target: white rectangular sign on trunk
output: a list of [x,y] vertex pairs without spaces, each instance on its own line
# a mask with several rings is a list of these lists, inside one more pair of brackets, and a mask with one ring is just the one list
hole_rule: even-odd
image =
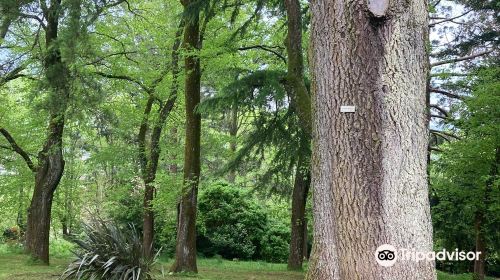
[[354,113],[355,111],[355,106],[341,106],[340,111],[340,112],[345,113]]

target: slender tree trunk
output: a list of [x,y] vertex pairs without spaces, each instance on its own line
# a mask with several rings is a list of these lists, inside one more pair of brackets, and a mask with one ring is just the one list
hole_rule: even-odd
[[305,159],[301,156],[297,165],[294,185],[292,197],[292,207],[291,230],[291,235],[290,248],[288,262],[288,270],[301,270],[304,257],[304,247],[306,242],[305,238],[307,235],[306,231],[307,225],[306,227],[305,209],[310,182],[309,159]]
[[[200,100],[200,84],[201,74],[199,57],[196,54],[190,53],[185,56],[185,98],[186,120],[186,128],[184,162],[184,185],[179,206],[175,261],[171,269],[174,272],[197,272],[196,253],[196,225],[198,185],[200,173],[200,148],[201,116],[194,111]],[[191,12],[190,18],[186,22],[183,45],[189,51],[193,51],[199,49],[199,11],[193,12],[190,6],[196,2],[189,0],[184,0],[182,3],[185,9]]]
[[[304,259],[308,259],[308,253],[309,255],[308,246],[308,221],[306,215],[304,218],[303,235],[303,257]],[[307,201],[307,198],[306,199]]]
[[489,208],[490,204],[490,194],[495,180],[498,175],[498,171],[500,163],[500,147],[496,147],[495,152],[495,159],[491,165],[490,178],[486,183],[486,186],[484,192],[484,196],[482,205],[479,205],[478,209],[475,215],[474,227],[476,236],[475,241],[475,252],[481,252],[479,258],[474,261],[474,280],[483,280],[485,277],[486,256],[487,252],[486,239],[484,226],[485,220],[485,211]]
[[286,45],[288,57],[287,87],[291,92],[292,104],[299,118],[301,128],[304,132],[301,146],[299,152],[299,159],[297,163],[297,169],[292,197],[292,212],[290,249],[288,261],[288,269],[293,270],[301,270],[304,257],[304,252],[307,251],[307,245],[305,239],[307,235],[305,216],[305,206],[310,185],[309,154],[305,155],[305,151],[309,151],[311,128],[311,98],[304,80],[304,63],[302,43],[302,20],[300,0],[284,0],[287,14],[287,22],[288,32],[286,41]]
[[[236,103],[232,105],[230,116],[230,126],[229,130],[230,138],[230,147],[231,155],[235,155],[237,148],[237,144],[238,122],[238,107]],[[231,170],[229,173],[228,178],[228,182],[232,184],[234,184],[236,180],[236,170]]]
[[69,71],[61,60],[61,55],[57,39],[58,35],[58,22],[61,11],[61,0],[51,0],[47,16],[46,41],[47,51],[44,63],[46,78],[51,89],[50,94],[50,118],[47,137],[43,148],[38,157],[38,166],[36,170],[34,192],[28,212],[27,222],[26,243],[26,248],[33,258],[38,259],[47,265],[49,262],[49,237],[51,217],[51,209],[53,198],[53,194],[59,183],[63,173],[65,164],[62,151],[62,141],[66,109],[69,96]]
[[286,40],[286,45],[288,57],[287,68],[288,66],[287,79],[287,85],[292,92],[291,96],[292,98],[293,106],[299,118],[301,126],[308,134],[311,134],[311,98],[304,81],[304,63],[302,43],[302,21],[300,4],[299,0],[285,0],[285,4],[287,13],[287,22],[288,32]]
[[161,105],[158,118],[152,130],[149,148],[149,159],[145,152],[145,135],[148,129],[148,116],[151,110],[151,103],[149,101],[153,101],[153,95],[150,95],[143,120],[139,134],[139,140],[142,155],[143,167],[145,171],[144,178],[145,191],[144,200],[144,213],[143,236],[143,242],[144,256],[150,259],[153,255],[154,227],[154,212],[152,208],[152,203],[156,191],[154,184],[158,167],[159,157],[161,152],[160,145],[161,134],[168,117],[174,106],[178,93],[178,81],[179,69],[178,62],[179,56],[178,52],[181,41],[182,30],[185,22],[181,20],[176,36],[172,50],[172,73],[173,79],[169,98]]
[[475,252],[481,252],[479,258],[474,261],[474,280],[484,280],[485,276],[485,269],[486,249],[486,245],[483,227],[484,219],[484,215],[482,211],[478,211],[475,216],[475,223],[474,227],[476,236],[475,239]]
[[[390,244],[396,247],[426,251],[432,251],[432,235],[426,170],[428,137],[426,111],[426,80],[428,68],[425,41],[428,28],[427,2],[423,0],[408,1],[404,0],[316,0],[311,2],[312,28],[313,118],[313,148],[312,171],[314,230],[314,245],[307,276],[309,280],[352,279],[436,279],[434,262],[397,261],[395,265],[389,268],[381,266],[376,262],[375,251],[381,244]],[[355,113],[341,112],[343,106],[355,106]]]

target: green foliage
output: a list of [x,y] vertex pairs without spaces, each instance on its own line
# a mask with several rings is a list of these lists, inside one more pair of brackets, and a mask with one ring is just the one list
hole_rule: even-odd
[[[435,164],[432,170],[432,214],[434,227],[435,247],[451,249],[458,248],[469,250],[475,250],[475,240],[477,232],[474,227],[477,214],[481,212],[485,219],[481,223],[481,231],[485,236],[488,250],[486,254],[491,273],[494,273],[499,261],[497,252],[500,247],[500,236],[498,230],[500,226],[500,198],[498,170],[499,166],[500,132],[500,83],[497,78],[500,72],[498,66],[478,71],[477,77],[473,82],[473,91],[471,96],[465,99],[464,105],[455,109],[461,116],[454,123],[455,130],[461,135],[461,139],[441,145],[443,152],[435,160]],[[438,262],[438,268],[454,272],[467,272],[470,264],[466,262]]]
[[140,237],[133,226],[126,228],[121,228],[115,223],[102,220],[96,220],[91,224],[84,226],[85,238],[76,242],[80,248],[75,252],[77,259],[71,263],[61,277],[63,279],[99,279],[130,280],[150,279],[150,275],[152,266],[155,262],[156,257],[152,259],[147,259],[142,256],[143,250],[142,242]]
[[200,252],[208,256],[212,256],[218,254],[225,258],[231,259],[233,258],[250,259],[258,256],[260,244],[259,244],[267,225],[267,216],[263,208],[257,204],[255,200],[251,199],[248,191],[232,186],[221,183],[216,183],[205,188],[200,195],[199,201],[198,238],[198,248]]
[[289,253],[290,227],[283,224],[279,221],[271,221],[269,229],[265,233],[262,239],[261,243],[262,249],[261,256],[263,260],[274,263],[283,263],[287,261]]
[[270,220],[269,216],[281,211],[282,205],[277,202],[270,202],[271,206],[262,206],[263,202],[254,197],[248,189],[223,183],[214,183],[203,188],[199,198],[198,239],[197,245],[199,252],[206,256],[220,256],[227,259],[257,259],[272,262],[286,262],[288,255],[290,234],[290,230],[285,221],[276,219]]

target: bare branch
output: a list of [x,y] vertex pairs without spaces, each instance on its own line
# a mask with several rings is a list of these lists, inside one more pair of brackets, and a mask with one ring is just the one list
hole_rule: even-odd
[[450,120],[450,118],[446,116],[439,115],[433,114],[429,115],[432,117],[430,118],[439,118],[445,120]]
[[9,132],[3,128],[0,128],[0,132],[10,144],[13,151],[19,154],[24,160],[30,169],[31,171],[36,172],[36,167],[32,161],[28,153],[21,148],[16,142]]
[[461,100],[463,100],[463,96],[458,95],[441,89],[435,88],[430,88],[430,92],[438,93],[446,96],[450,98]]
[[433,104],[432,105],[431,103],[430,108],[433,108],[437,110],[444,115],[444,116],[449,117],[449,112],[446,110],[442,108],[437,105]]
[[430,132],[431,133],[441,137],[449,140],[448,136],[449,137],[454,138],[458,140],[462,139],[461,138],[451,133],[446,132],[442,131],[438,131],[438,130],[431,129]]
[[482,56],[486,55],[492,52],[493,52],[493,50],[489,50],[487,51],[486,51],[463,57],[456,58],[442,61],[434,62],[436,63],[431,63],[431,67],[439,66],[441,65],[459,62],[462,61],[469,60]]
[[262,45],[254,45],[256,46],[252,46],[242,47],[238,48],[238,50],[243,51],[253,49],[261,49],[265,51],[270,52],[277,56],[278,57],[286,64],[287,62],[286,58],[281,54],[275,50],[271,49],[277,47],[273,47]]
[[428,150],[432,152],[433,151],[438,152],[442,152],[444,151],[438,148],[429,146],[428,149]]
[[442,19],[442,20],[434,22],[429,24],[429,27],[434,27],[436,25],[448,22],[452,22],[457,24],[461,24],[462,23],[454,22],[454,20],[464,16],[473,11],[471,10],[468,11],[460,15],[450,18],[430,18],[433,19]]
[[150,94],[154,91],[153,90],[145,85],[140,81],[133,78],[129,76],[123,75],[117,75],[105,73],[97,71],[98,72],[93,72],[96,74],[103,77],[113,79],[123,80],[131,82],[136,84],[149,94]]
[[20,17],[24,18],[33,19],[37,21],[44,30],[46,30],[46,26],[45,23],[42,18],[41,18],[36,15],[20,13]]

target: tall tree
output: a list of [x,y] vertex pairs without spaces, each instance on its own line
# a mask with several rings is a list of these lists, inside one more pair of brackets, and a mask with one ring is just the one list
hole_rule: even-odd
[[[374,257],[375,250],[382,244],[390,244],[398,248],[413,248],[419,251],[432,251],[432,233],[429,208],[426,173],[427,130],[426,107],[426,80],[428,69],[425,42],[427,37],[428,19],[426,1],[399,1],[377,0],[372,1],[318,0],[311,3],[312,23],[311,41],[312,45],[313,101],[313,147],[312,170],[314,233],[314,244],[307,279],[435,279],[434,263],[425,261],[416,263],[406,261],[389,268],[378,265]],[[342,106],[355,106],[355,113],[342,112]]]
[[[61,58],[60,45],[58,41],[59,29],[59,20],[63,11],[60,0],[51,0],[49,6],[42,7],[44,16],[47,21],[45,28],[45,58],[43,63],[45,76],[49,91],[49,109],[50,115],[48,123],[47,134],[42,150],[38,153],[38,164],[34,165],[31,161],[28,154],[18,147],[18,151],[25,159],[35,176],[35,186],[28,213],[26,235],[26,250],[35,258],[47,264],[49,263],[49,236],[53,195],[59,183],[63,173],[65,164],[62,151],[62,140],[66,113],[70,91],[70,72]],[[6,130],[2,129],[0,131],[13,147],[17,145],[12,137]]]
[[299,0],[285,0],[285,4],[287,15],[287,23],[288,31],[286,41],[286,46],[288,57],[287,65],[288,69],[286,82],[292,101],[294,109],[299,119],[300,126],[306,132],[301,134],[305,138],[301,140],[292,195],[291,235],[290,248],[288,262],[288,269],[294,270],[301,269],[304,257],[306,223],[305,214],[305,207],[309,190],[310,178],[310,154],[303,151],[310,151],[311,119],[311,98],[305,83],[304,70],[304,63],[302,43],[302,12]]
[[182,0],[181,2],[187,15],[184,33],[183,46],[186,51],[185,62],[185,102],[186,118],[184,164],[184,184],[178,209],[177,235],[175,261],[170,270],[174,272],[197,272],[196,253],[196,223],[197,201],[198,185],[200,173],[200,150],[201,116],[195,110],[200,101],[200,83],[201,77],[200,60],[197,51],[201,46],[199,17],[200,19],[200,12],[196,1],[188,0]]

